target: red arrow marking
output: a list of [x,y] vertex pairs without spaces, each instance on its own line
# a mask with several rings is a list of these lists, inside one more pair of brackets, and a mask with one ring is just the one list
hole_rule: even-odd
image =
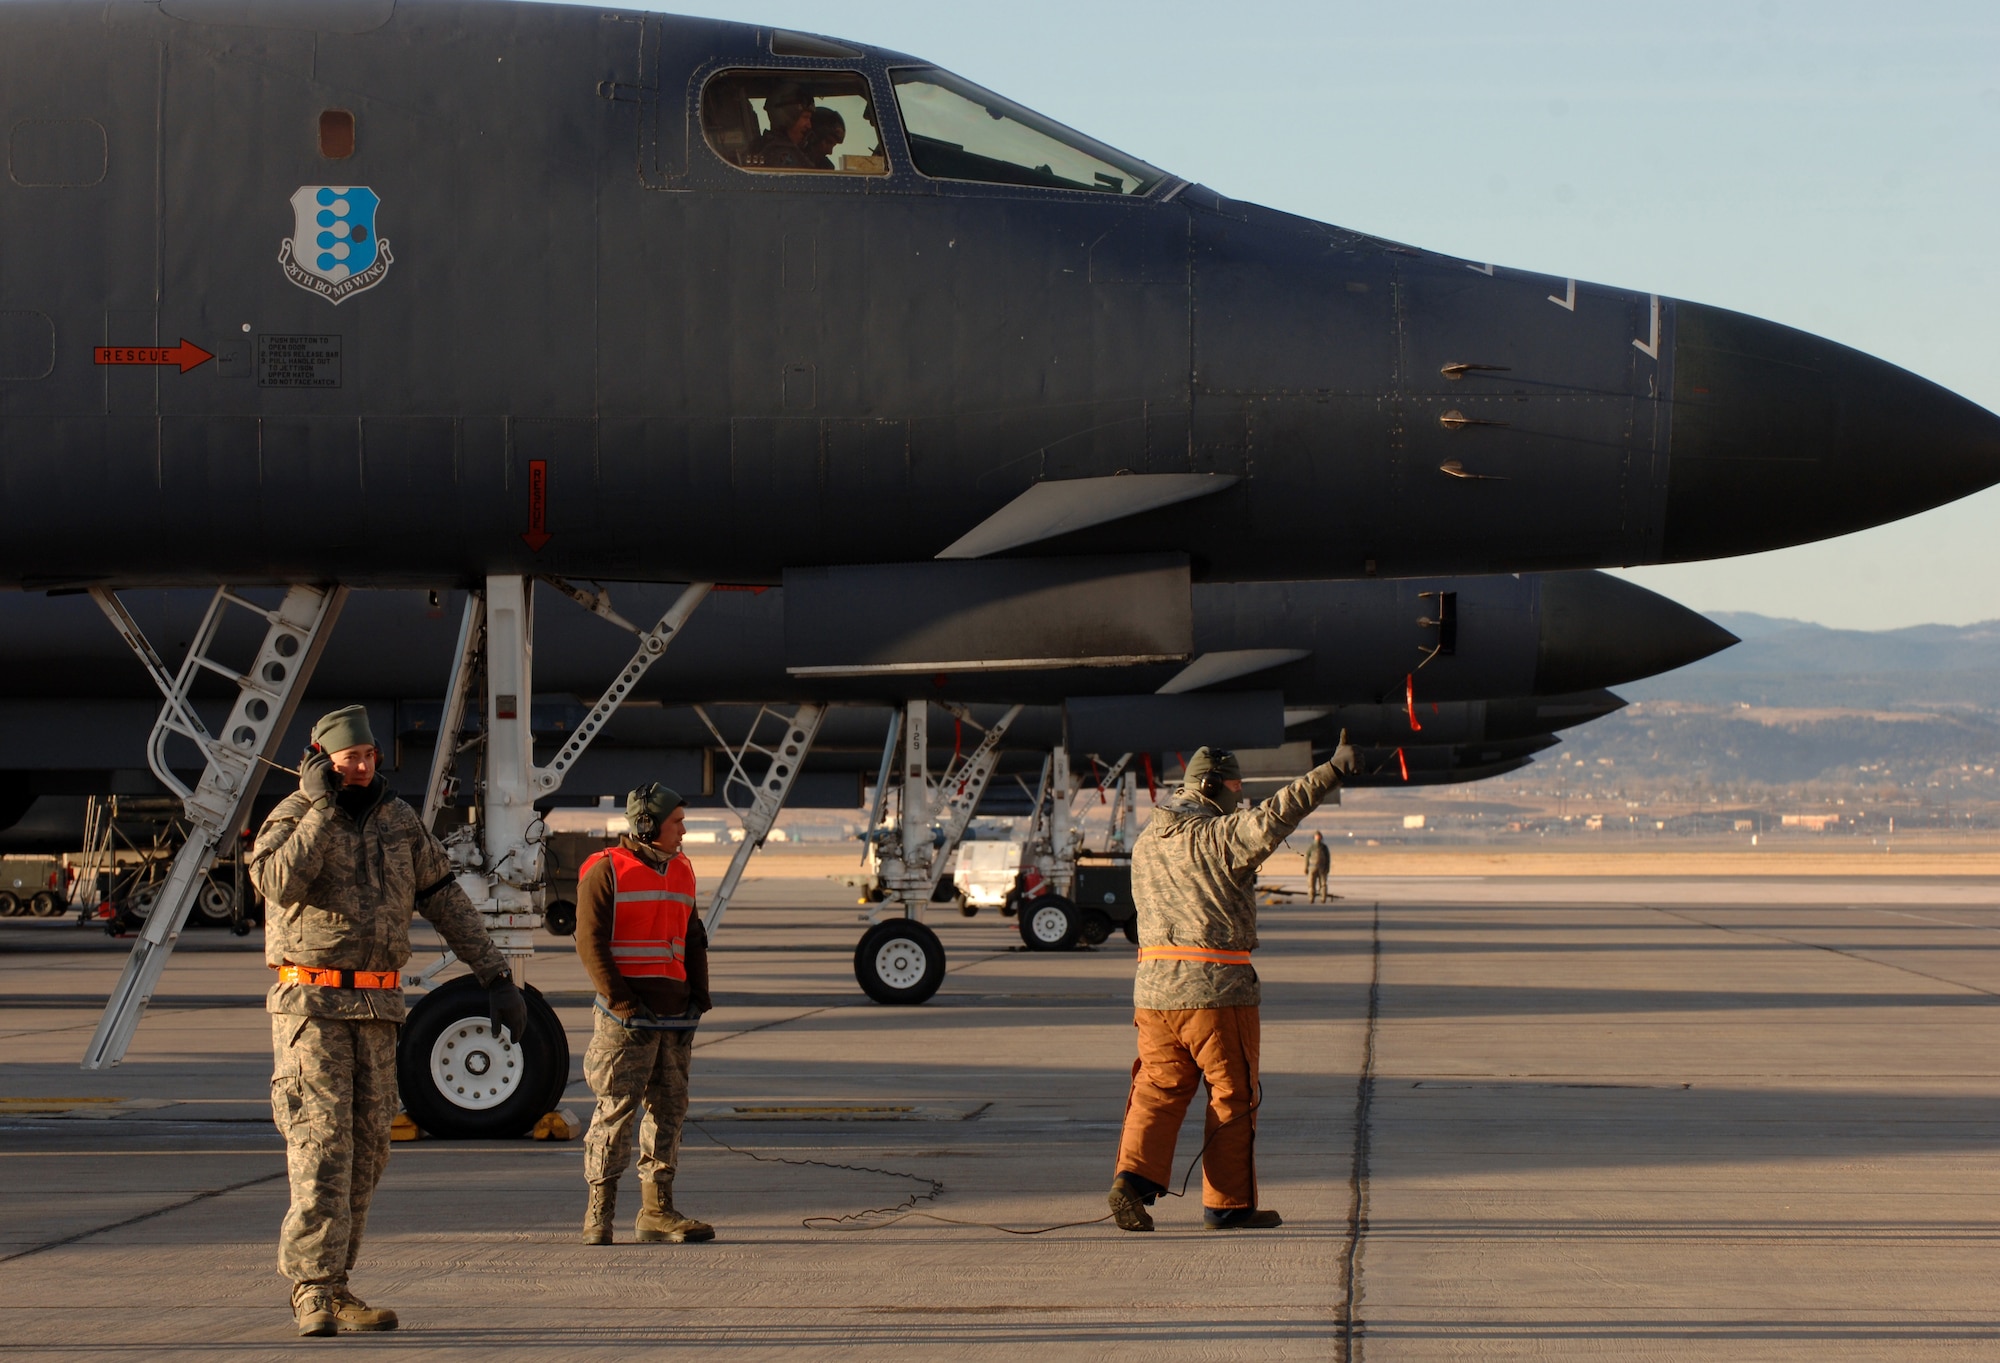
[[213,354],[182,337],[179,347],[96,347],[94,353],[94,362],[98,365],[131,365],[176,366],[184,373],[197,367],[213,358]]
[[529,464],[528,485],[529,507],[529,528],[521,537],[534,552],[539,552],[552,537],[545,529],[547,504],[547,465],[545,460],[531,460]]

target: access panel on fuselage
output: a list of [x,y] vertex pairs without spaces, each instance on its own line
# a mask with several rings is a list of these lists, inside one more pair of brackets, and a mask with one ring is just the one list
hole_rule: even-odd
[[[96,346],[155,345],[157,100],[162,54],[93,7],[17,6],[10,34],[32,34],[32,40],[0,44],[0,416],[25,446],[53,448],[60,438],[51,428],[22,418],[97,417],[107,410],[107,370],[92,363]],[[152,374],[137,378],[127,370],[133,415],[152,414]],[[17,506],[29,489],[8,489]]]
[[1660,372],[1652,301],[1647,296],[1429,256],[1398,261],[1397,284],[1402,409],[1403,523],[1427,539],[1495,568],[1552,568],[1644,559],[1651,545],[1655,386]]

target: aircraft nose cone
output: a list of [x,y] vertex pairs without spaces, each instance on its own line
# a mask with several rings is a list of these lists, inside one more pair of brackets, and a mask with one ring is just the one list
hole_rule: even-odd
[[1540,626],[1536,676],[1537,695],[1595,690],[1689,665],[1737,642],[1737,637],[1700,614],[1643,587],[1600,572],[1546,574],[1540,582]]
[[2000,482],[2000,416],[1910,372],[1817,336],[1720,309],[1685,303],[1677,304],[1667,504],[1662,551],[1665,562],[1756,552],[1838,535],[1914,514]]

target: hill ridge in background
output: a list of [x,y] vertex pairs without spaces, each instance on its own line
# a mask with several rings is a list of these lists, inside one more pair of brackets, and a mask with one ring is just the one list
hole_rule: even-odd
[[2000,620],[1960,626],[1927,624],[1882,631],[1849,630],[1746,612],[1710,612],[1708,617],[1739,636],[1742,642],[1694,665],[1618,688],[1630,700],[1675,700],[1707,704],[1884,710],[1945,707],[1990,710],[2000,706]]
[[1690,666],[1617,689],[1632,705],[1621,713],[1569,732],[1563,748],[1538,765],[1573,788],[1686,798],[1812,804],[1846,793],[1866,804],[1948,808],[1970,804],[2000,808],[2000,620],[1964,625],[1920,625],[1880,631],[1849,630],[1746,612],[1710,612],[1708,617],[1739,636],[1739,644]]

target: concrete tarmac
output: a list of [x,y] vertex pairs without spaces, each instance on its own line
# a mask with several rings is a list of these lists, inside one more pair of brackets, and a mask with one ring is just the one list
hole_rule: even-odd
[[[1262,1201],[1287,1217],[1276,1232],[1201,1232],[1198,1194],[1163,1202],[1151,1237],[1092,1223],[1030,1236],[913,1217],[876,1230],[886,1208],[1026,1230],[1102,1217],[1132,1053],[1129,945],[1052,956],[1020,951],[1011,921],[934,916],[953,963],[941,995],[921,1009],[878,1008],[852,982],[858,909],[824,880],[753,880],[723,929],[714,959],[719,1008],[700,1032],[679,1202],[720,1228],[711,1245],[582,1247],[574,1239],[584,1200],[579,1143],[423,1141],[396,1146],[354,1284],[363,1297],[401,1312],[400,1333],[309,1342],[293,1336],[273,1247],[286,1199],[281,1145],[268,1121],[267,970],[254,942],[187,933],[125,1065],[99,1075],[75,1067],[128,947],[59,922],[0,923],[0,1358],[288,1358],[328,1352],[591,1360],[689,1346],[727,1357],[1428,1359],[1449,1357],[2000,1358],[2000,1009],[2000,904],[1988,883],[1941,880],[1586,880],[1347,880],[1337,904],[1265,911],[1265,1092],[1257,1142]],[[567,944],[555,943],[530,972],[569,1026],[580,1074],[588,989]],[[1182,1137],[1182,1165],[1200,1145],[1198,1112]],[[620,1236],[637,1206],[628,1176]]]

